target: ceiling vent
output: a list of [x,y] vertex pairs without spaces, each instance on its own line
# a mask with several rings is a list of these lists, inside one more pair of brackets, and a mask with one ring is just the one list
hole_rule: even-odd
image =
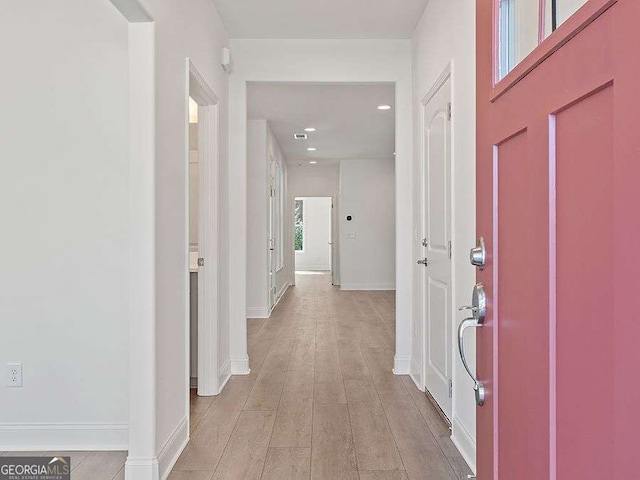
[[293,135],[295,140],[306,140],[308,139],[308,135],[305,133],[296,133]]

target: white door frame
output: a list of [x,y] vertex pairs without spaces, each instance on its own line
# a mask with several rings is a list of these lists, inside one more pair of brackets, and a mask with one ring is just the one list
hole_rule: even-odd
[[[199,268],[198,277],[198,384],[197,391],[199,396],[213,396],[220,392],[220,379],[218,364],[218,280],[219,250],[218,246],[219,222],[219,100],[191,60],[186,58],[185,111],[185,171],[189,172],[189,96],[198,104],[198,144],[199,198],[199,257],[204,258],[204,266]],[[186,175],[186,194],[185,203],[186,209],[185,240],[185,285],[187,286],[185,308],[186,331],[190,332],[189,271],[189,176]],[[187,334],[186,339],[186,369],[185,378],[187,401],[189,406],[190,370],[190,342]]]
[[[424,132],[426,128],[424,114],[424,110],[430,101],[449,80],[453,87],[453,73],[452,64],[449,63],[422,99],[420,107],[420,123],[421,127],[420,152],[420,221],[421,235],[425,232],[424,220],[427,208],[425,202],[427,187],[424,181],[426,177],[427,161],[425,154],[425,146]],[[422,317],[422,358],[420,388],[426,390],[426,373],[428,358],[428,323],[425,311],[426,300],[424,280],[426,275],[422,275],[420,282],[421,287],[418,296],[421,309],[420,313]],[[451,273],[450,304],[451,312],[456,312],[455,297],[455,270],[451,261]],[[455,334],[452,334],[451,341],[450,359],[452,382],[454,381],[455,371],[453,367],[455,358]],[[451,206],[450,219],[451,225],[454,226],[453,191],[453,181],[449,189],[449,201]],[[450,152],[451,169],[453,173],[453,164],[454,158],[453,151]],[[451,242],[454,242],[454,229],[451,228]],[[456,316],[452,314],[449,321],[455,323]],[[453,122],[450,127],[451,136],[453,134]],[[451,331],[456,332],[452,323]],[[453,389],[451,401],[453,406]],[[450,103],[454,100],[450,98]],[[447,420],[451,422],[453,418]]]
[[155,246],[155,21],[139,0],[109,0],[128,22],[129,92],[129,230],[130,234],[129,317],[129,436],[128,456],[125,467],[125,478],[139,480],[158,480],[159,472],[156,445],[156,379]]
[[368,40],[346,41],[318,40],[259,40],[237,40],[231,41],[231,49],[235,52],[234,73],[230,78],[229,89],[229,177],[236,180],[229,194],[230,221],[229,230],[233,238],[229,251],[230,261],[235,268],[230,271],[229,289],[230,353],[233,374],[250,374],[247,344],[246,311],[247,217],[247,89],[251,82],[278,82],[302,84],[393,84],[395,91],[395,142],[396,146],[395,169],[396,305],[395,352],[393,372],[399,375],[411,373],[412,322],[415,313],[414,290],[416,270],[414,266],[414,192],[413,119],[411,57],[411,45],[409,41]]
[[[297,194],[290,195],[289,204],[291,208],[290,214],[291,230],[290,234],[292,239],[295,234],[295,223],[293,219],[295,211],[295,202],[296,198],[330,198],[332,203],[331,220],[331,240],[332,244],[331,261],[331,266],[332,280],[338,278],[339,280],[339,258],[338,241],[339,237],[338,233],[339,223],[337,215],[337,200],[335,195],[327,194]],[[291,268],[291,285],[295,285],[296,258],[295,257],[295,243],[291,241],[291,253],[292,257]],[[334,284],[339,286],[339,283]]]

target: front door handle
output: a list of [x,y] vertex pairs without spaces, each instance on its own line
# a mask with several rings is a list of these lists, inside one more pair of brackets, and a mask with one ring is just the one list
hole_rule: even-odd
[[482,324],[478,322],[475,318],[467,318],[461,322],[458,328],[458,348],[461,360],[466,371],[474,383],[474,389],[477,406],[483,406],[485,399],[485,388],[482,382],[479,382],[471,370],[467,362],[464,345],[464,333],[466,329],[482,327]]
[[478,283],[474,287],[471,306],[463,307],[459,310],[470,310],[473,316],[462,321],[458,327],[458,346],[459,354],[465,369],[474,383],[474,389],[477,406],[483,406],[485,401],[486,391],[484,384],[478,380],[471,370],[466,359],[464,344],[464,333],[466,329],[482,327],[487,313],[487,299],[485,290],[482,283]]
[[428,265],[428,260],[429,259],[425,258],[421,260],[418,260],[417,263],[419,265],[424,265],[426,268]]

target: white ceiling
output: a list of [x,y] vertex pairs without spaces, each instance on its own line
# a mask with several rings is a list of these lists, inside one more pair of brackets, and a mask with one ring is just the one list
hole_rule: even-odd
[[[361,85],[317,85],[253,83],[248,86],[248,118],[253,119],[267,119],[289,164],[307,163],[314,160],[320,164],[333,163],[342,159],[391,159],[395,150],[395,107],[387,111],[379,111],[376,106],[384,104],[394,105],[394,88],[393,84]],[[306,127],[317,128],[316,132],[308,133],[309,140],[294,140],[293,133],[302,133]],[[308,146],[317,148],[317,152],[307,152]]]
[[410,38],[429,0],[303,0],[213,0],[231,37],[236,38],[289,38],[304,39],[315,38],[333,39],[362,38],[370,39],[379,38]]

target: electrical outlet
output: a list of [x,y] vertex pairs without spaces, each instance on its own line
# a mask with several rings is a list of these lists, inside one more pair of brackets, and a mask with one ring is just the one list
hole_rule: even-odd
[[6,385],[9,387],[22,387],[23,383],[22,367],[22,363],[8,363],[6,373]]

